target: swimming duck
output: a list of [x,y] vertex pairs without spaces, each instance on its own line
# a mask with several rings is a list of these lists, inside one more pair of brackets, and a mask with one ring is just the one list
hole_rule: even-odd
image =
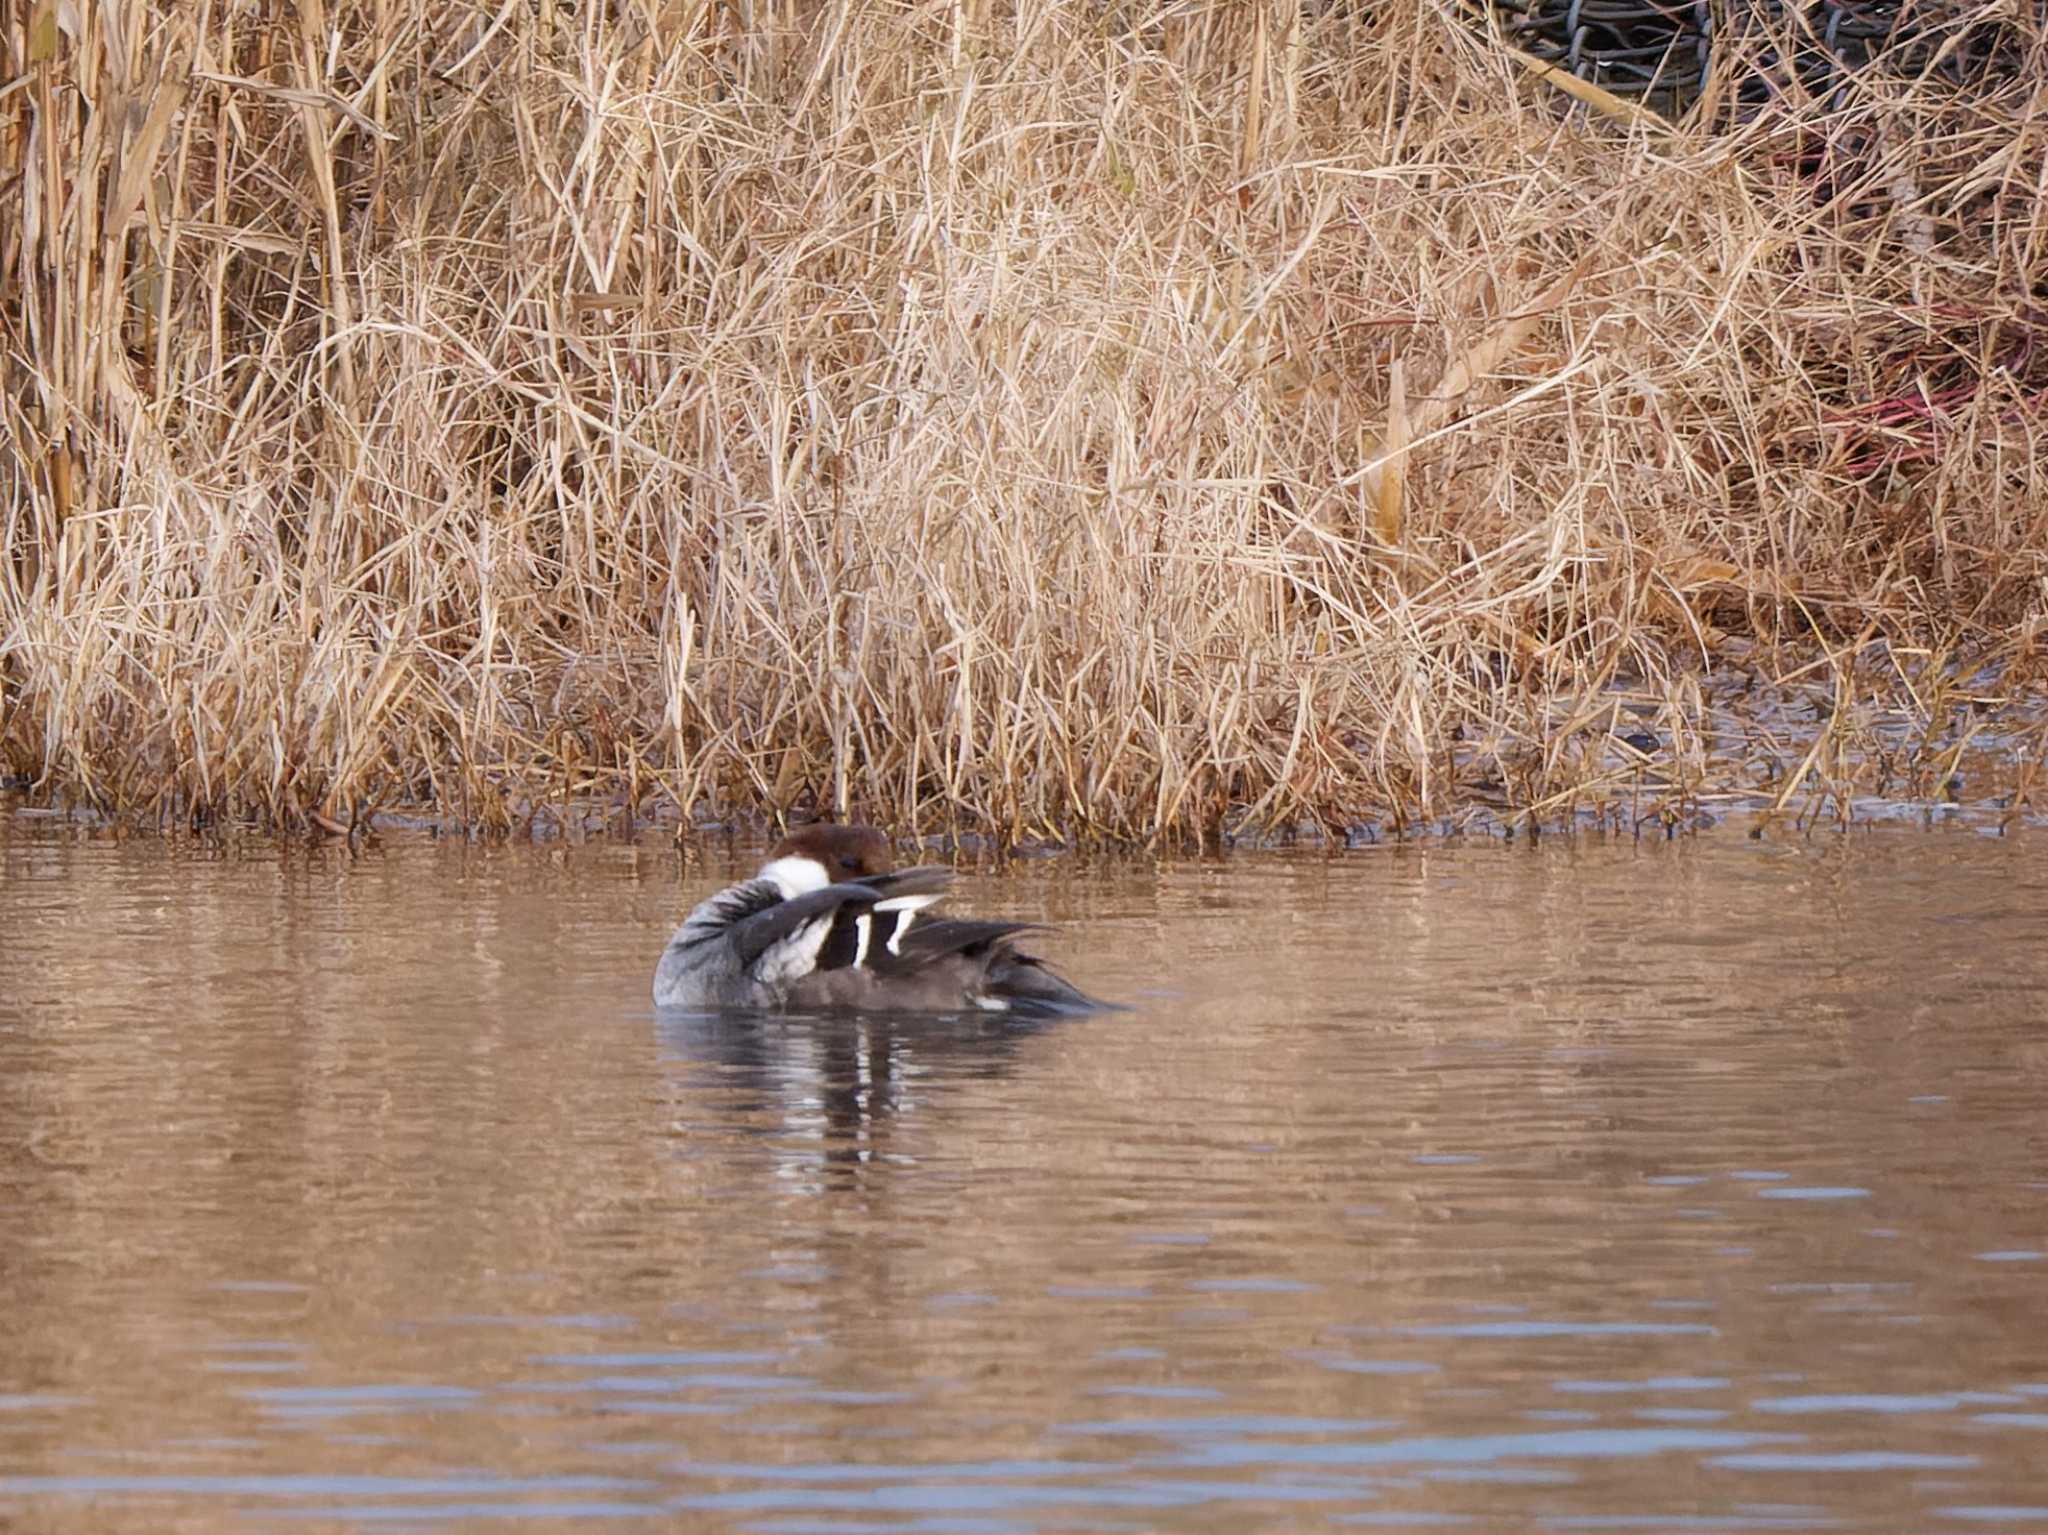
[[889,838],[873,827],[820,823],[799,828],[776,846],[756,877],[721,890],[695,907],[672,937],[654,973],[653,998],[658,1007],[824,1010],[958,1011],[975,1009],[1041,1018],[1102,1007],[1017,946],[1013,938],[1037,923],[922,918],[923,910],[944,897],[952,871],[933,865],[894,871]]

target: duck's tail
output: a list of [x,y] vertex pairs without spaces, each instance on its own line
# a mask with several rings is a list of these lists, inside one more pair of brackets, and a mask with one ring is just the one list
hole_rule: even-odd
[[1006,942],[999,945],[989,964],[986,993],[991,1002],[1002,1002],[1001,1010],[1028,1017],[1058,1017],[1112,1010],[1116,1005],[1086,995],[1041,960]]

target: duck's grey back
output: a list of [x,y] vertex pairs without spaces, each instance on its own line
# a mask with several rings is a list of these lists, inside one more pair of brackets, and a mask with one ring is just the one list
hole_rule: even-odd
[[748,960],[730,940],[733,925],[782,901],[784,892],[770,880],[754,879],[726,888],[697,904],[674,933],[658,962],[653,984],[653,1000],[657,1007],[733,1007],[759,1005],[772,1001],[765,988],[748,975]]

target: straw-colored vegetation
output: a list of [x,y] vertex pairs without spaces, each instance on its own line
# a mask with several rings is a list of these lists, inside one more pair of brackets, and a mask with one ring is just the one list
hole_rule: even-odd
[[1715,678],[1804,677],[1849,721],[1881,691],[1922,790],[1956,744],[1946,700],[1968,664],[2000,662],[2001,690],[2028,682],[2048,584],[2048,470],[2037,450],[2048,378],[2047,50],[2029,8],[1955,13],[2006,53],[1967,88],[1940,72],[1873,72],[1837,102],[1800,99],[1747,121],[1726,107],[1733,57],[1687,124],[1612,116],[1535,78],[1436,0],[1123,4],[1113,0],[518,0],[499,6],[400,0],[11,0],[0,47],[0,771],[122,814],[344,824],[375,806],[424,805],[488,828],[564,803],[737,815],[819,804],[919,828],[1083,837],[1437,821],[1481,800],[1541,819],[1643,787],[1645,768],[1612,736],[1652,730],[1650,793],[1668,803],[1749,779],[1709,735]]

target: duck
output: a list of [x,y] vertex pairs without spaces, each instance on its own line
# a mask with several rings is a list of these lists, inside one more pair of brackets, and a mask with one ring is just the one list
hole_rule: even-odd
[[819,822],[797,828],[775,846],[755,876],[721,890],[698,903],[672,935],[657,965],[652,988],[655,1007],[784,1011],[984,1012],[1042,1019],[1105,1009],[1015,942],[1041,924],[925,916],[950,888],[953,871],[940,865],[895,869],[891,839],[881,830],[867,825]]

